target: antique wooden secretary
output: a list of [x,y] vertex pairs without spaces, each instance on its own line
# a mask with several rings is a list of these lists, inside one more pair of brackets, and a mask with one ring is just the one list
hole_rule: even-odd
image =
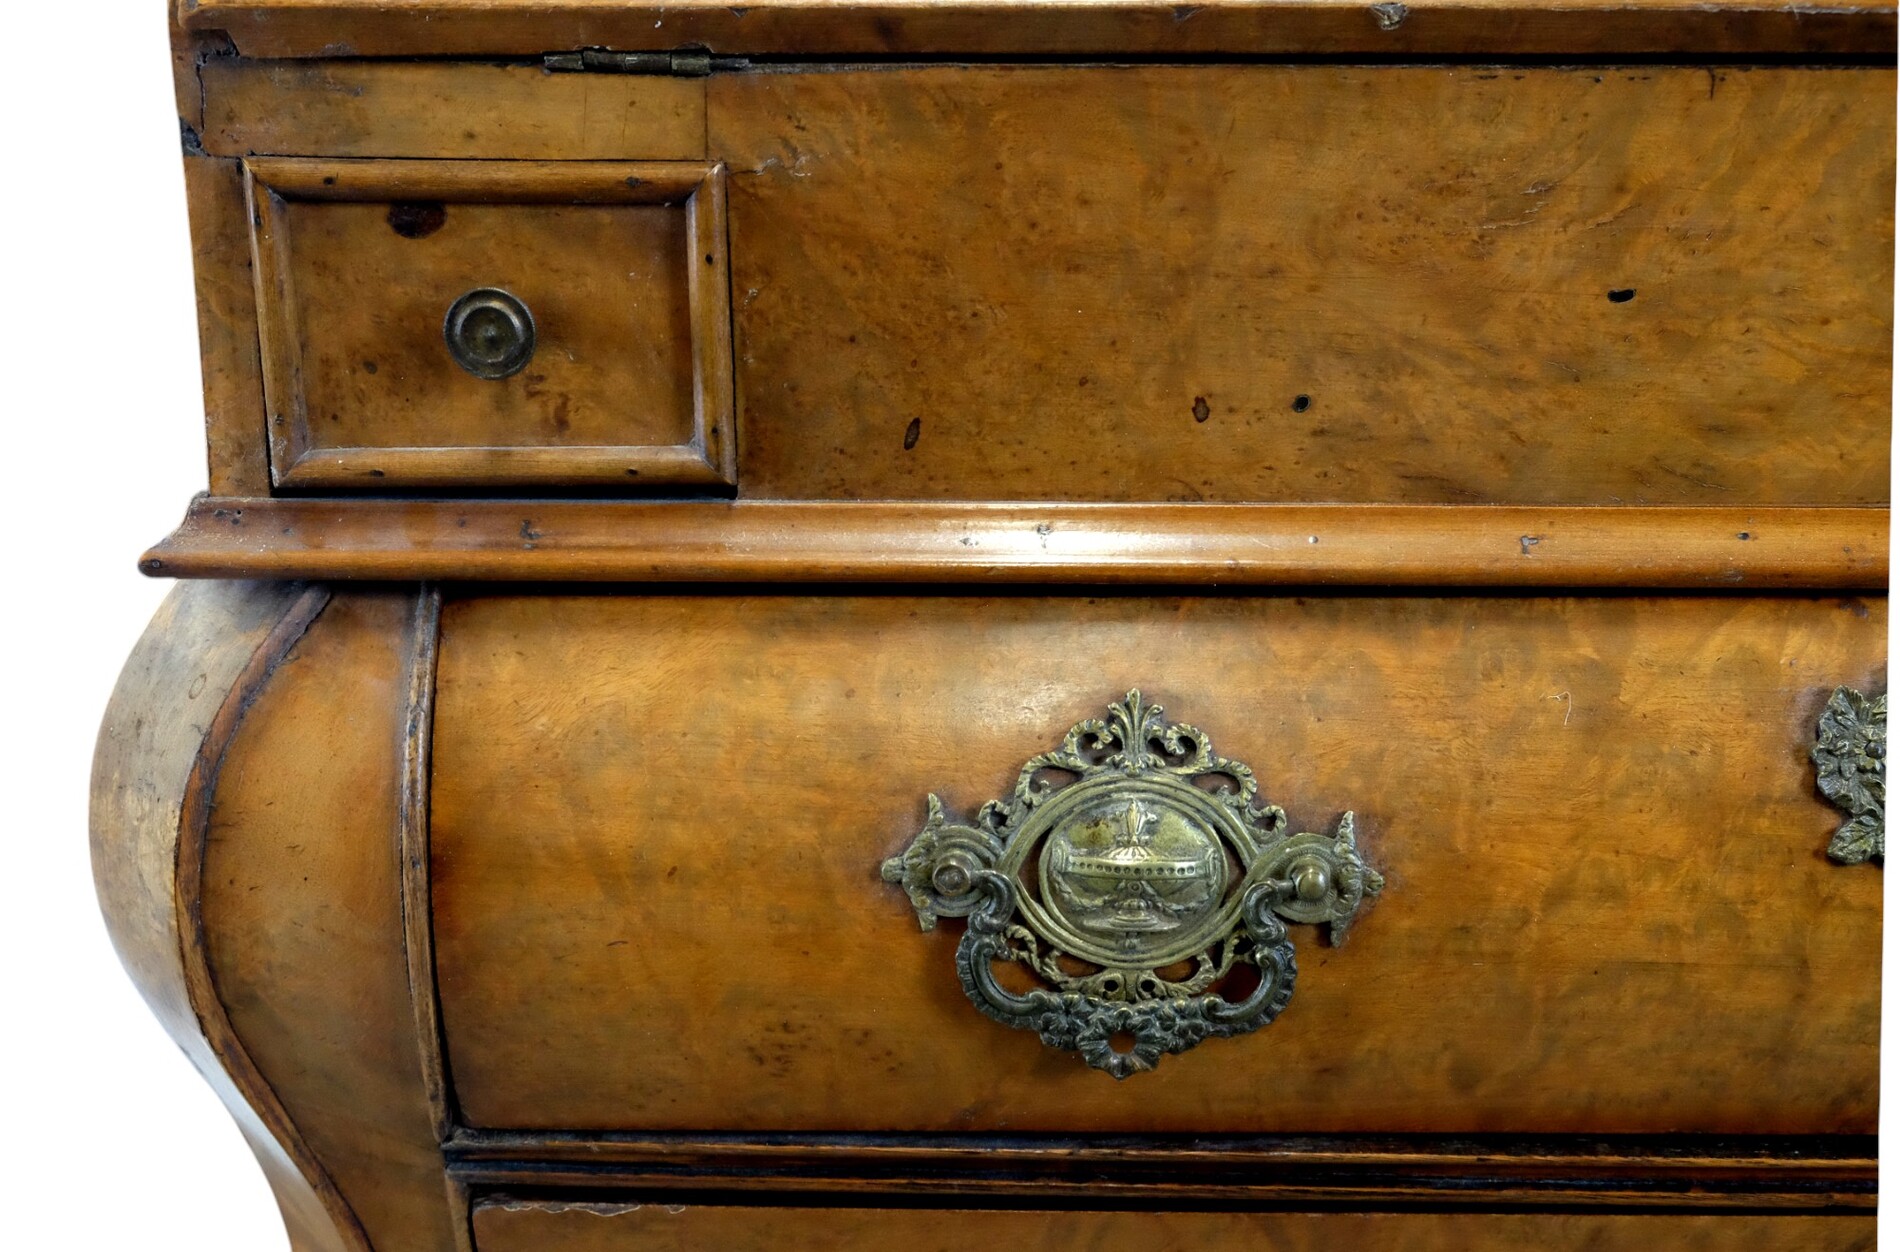
[[244,1126],[301,1252],[1364,1249],[1831,1250],[1872,1247],[1884,796],[1896,28],[1891,0],[1813,7],[1735,0],[1334,2],[182,0],[172,22],[203,347],[210,486],[142,567],[180,582],[124,671],[97,752],[93,834],[101,900],[132,977]]

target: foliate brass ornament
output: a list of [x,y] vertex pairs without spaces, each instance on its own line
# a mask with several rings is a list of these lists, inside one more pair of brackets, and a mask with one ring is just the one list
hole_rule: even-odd
[[[988,802],[970,823],[951,821],[935,793],[927,798],[927,822],[904,852],[883,862],[882,877],[904,887],[924,931],[943,917],[969,918],[955,958],[965,993],[978,1009],[1005,1025],[1036,1031],[1047,1046],[1079,1052],[1084,1062],[1119,1079],[1154,1068],[1163,1054],[1184,1052],[1204,1039],[1244,1034],[1270,1023],[1290,1000],[1297,966],[1285,922],[1324,923],[1337,945],[1363,900],[1381,891],[1384,881],[1357,853],[1353,813],[1346,812],[1332,835],[1292,834],[1284,811],[1261,801],[1252,769],[1213,753],[1207,734],[1189,725],[1169,722],[1135,690],[1101,718],[1074,725],[1058,747],[1026,762],[1008,799]],[[1014,991],[998,980],[998,967],[1016,966],[1027,989]]]
[[1884,809],[1887,696],[1868,697],[1844,686],[1835,689],[1819,719],[1816,743],[1810,755],[1816,767],[1818,791],[1850,816],[1833,835],[1828,847],[1828,856],[1847,865],[1873,860],[1884,862]]

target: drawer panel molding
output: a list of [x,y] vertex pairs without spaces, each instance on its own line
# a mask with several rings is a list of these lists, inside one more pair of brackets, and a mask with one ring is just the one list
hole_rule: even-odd
[[253,159],[246,162],[271,478],[279,489],[360,490],[603,487],[642,493],[657,487],[721,490],[734,482],[732,374],[723,165],[700,162]]
[[[1206,1039],[1250,1033],[1271,1023],[1291,999],[1298,967],[1285,922],[1327,924],[1332,942],[1339,944],[1360,904],[1385,884],[1356,850],[1354,814],[1345,812],[1332,836],[1292,832],[1284,809],[1263,801],[1251,767],[1215,754],[1206,732],[1169,720],[1135,688],[1100,717],[1075,724],[1057,748],[1028,759],[1008,799],[985,803],[972,825],[948,821],[938,795],[927,796],[928,822],[902,854],[882,862],[882,878],[903,885],[925,932],[943,915],[970,919],[955,956],[962,990],[981,1012],[1006,1026],[1036,1031],[1048,1047],[1078,1052],[1086,1064],[1119,1080],[1154,1069],[1163,1055],[1183,1053]],[[1033,986],[998,978],[1001,966]]]

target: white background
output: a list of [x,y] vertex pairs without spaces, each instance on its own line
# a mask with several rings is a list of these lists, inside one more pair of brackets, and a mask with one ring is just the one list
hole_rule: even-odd
[[[0,397],[0,502],[8,522],[0,543],[0,664],[10,679],[0,691],[6,858],[0,865],[0,952],[5,962],[0,994],[0,1193],[9,1199],[0,1244],[18,1249],[140,1249],[144,1252],[278,1252],[287,1245],[267,1188],[234,1127],[122,975],[99,920],[89,874],[85,810],[92,739],[119,667],[167,587],[135,572],[136,555],[170,528],[205,480],[196,345],[178,131],[169,78],[165,0],[116,0],[110,3],[13,5],[9,10],[6,139],[0,302],[7,381]],[[1787,900],[1786,925],[1812,924],[1798,900]],[[1884,1242],[1900,1216],[1882,1215]]]
[[137,573],[136,556],[177,523],[190,496],[205,487],[202,413],[178,122],[171,92],[166,0],[9,5],[4,193],[0,195],[0,334],[7,377],[0,391],[0,498],[12,535],[0,544],[0,733],[4,733],[0,937],[0,1193],[8,1200],[0,1246],[22,1252],[283,1252],[288,1242],[261,1173],[224,1109],[149,1013],[120,968],[103,929],[90,883],[86,811],[91,745],[118,669],[168,586]]

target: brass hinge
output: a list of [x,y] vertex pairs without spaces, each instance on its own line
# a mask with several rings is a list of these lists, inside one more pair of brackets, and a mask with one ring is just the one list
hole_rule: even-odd
[[708,50],[691,48],[672,51],[646,51],[630,52],[590,48],[576,51],[544,54],[542,67],[549,72],[585,72],[688,77],[705,77],[716,69],[743,68],[744,58],[714,57]]

